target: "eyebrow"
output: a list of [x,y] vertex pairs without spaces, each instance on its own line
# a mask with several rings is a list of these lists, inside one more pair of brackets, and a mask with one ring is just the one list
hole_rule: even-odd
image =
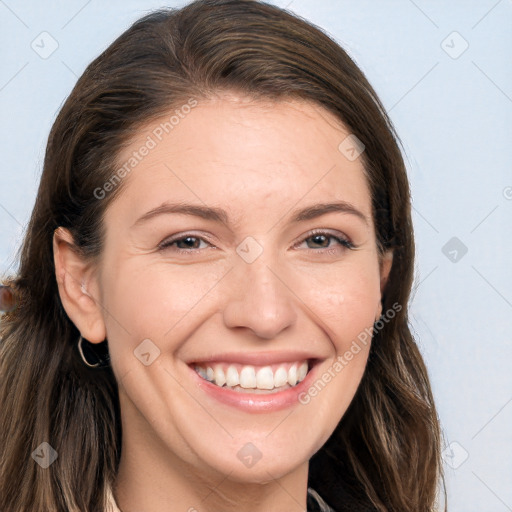
[[[216,207],[181,203],[172,203],[164,202],[163,204],[143,214],[140,218],[136,220],[132,227],[139,225],[157,216],[165,214],[182,214],[194,216],[221,223],[229,227],[230,223],[228,213],[224,209]],[[313,219],[332,212],[336,212],[354,215],[368,225],[369,223],[368,217],[351,204],[345,201],[335,201],[337,202],[321,203],[312,205],[302,209],[294,210],[291,217],[291,223],[297,223]]]

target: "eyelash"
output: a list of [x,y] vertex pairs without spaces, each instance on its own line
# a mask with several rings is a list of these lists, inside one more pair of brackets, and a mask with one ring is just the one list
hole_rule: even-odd
[[[339,243],[343,247],[347,249],[354,249],[357,247],[349,240],[341,236],[337,236],[327,231],[319,229],[311,232],[296,245],[301,244],[309,239],[320,235],[324,235],[329,239],[333,239]],[[197,239],[209,243],[207,240],[202,237],[191,234],[184,234],[182,236],[165,240],[158,245],[158,249],[161,251],[170,249],[171,246],[177,242],[183,241],[188,238]],[[189,249],[175,248],[174,251],[180,254],[190,254],[194,252],[202,251],[204,249]],[[330,247],[321,248],[314,250],[321,253],[332,252],[332,248]]]

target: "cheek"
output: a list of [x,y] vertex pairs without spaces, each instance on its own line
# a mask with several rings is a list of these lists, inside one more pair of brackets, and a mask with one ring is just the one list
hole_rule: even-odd
[[[149,262],[143,265],[135,259],[118,264],[115,271],[109,274],[105,284],[105,305],[112,317],[108,323],[107,331],[118,332],[121,327],[120,336],[124,339],[131,338],[134,342],[149,338],[159,345],[165,340],[179,339],[179,334],[186,331],[193,321],[192,315],[207,304],[210,291],[223,276],[223,272],[219,271],[214,272],[189,266],[181,268],[174,266]],[[172,348],[165,346],[161,350]]]
[[302,275],[300,279],[303,300],[327,332],[337,351],[345,350],[347,346],[362,332],[373,325],[377,313],[380,300],[380,280],[377,263],[369,259],[365,264],[342,265],[337,268],[327,269],[322,273],[317,273],[314,277]]

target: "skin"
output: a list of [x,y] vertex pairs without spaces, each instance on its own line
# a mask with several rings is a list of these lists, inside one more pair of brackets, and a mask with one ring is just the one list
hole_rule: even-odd
[[[281,411],[255,414],[221,404],[197,387],[185,362],[221,352],[275,352],[307,348],[320,359],[318,373],[320,377],[381,314],[381,294],[392,262],[390,253],[379,259],[371,210],[371,198],[361,158],[350,161],[337,147],[351,131],[320,106],[298,100],[273,102],[254,100],[232,93],[224,93],[202,101],[124,178],[122,193],[110,204],[105,216],[106,240],[100,261],[86,262],[74,251],[68,231],[59,228],[54,235],[56,274],[64,307],[84,338],[95,344],[108,339],[112,365],[119,386],[123,434],[122,457],[114,494],[122,511],[168,512],[170,502],[174,511],[276,512],[305,510],[309,459],[327,440],[352,401],[367,363],[368,344],[306,405],[298,403]],[[221,207],[228,213],[230,225],[183,214],[164,214],[134,225],[142,215],[166,201]],[[310,205],[341,200],[351,203],[367,220],[350,213],[331,212],[314,219],[293,223],[289,220],[293,211]],[[247,236],[256,240],[264,252],[249,264],[235,250]],[[146,367],[134,354],[134,350],[147,338],[161,353]],[[256,446],[263,456],[253,467],[245,467],[236,454],[249,441]],[[142,145],[159,121],[144,128],[119,157],[120,164]],[[200,237],[187,244],[182,241],[160,251],[158,245],[175,234]],[[348,238],[357,248],[347,248],[328,235]],[[313,228],[327,232],[325,239],[313,237]]]

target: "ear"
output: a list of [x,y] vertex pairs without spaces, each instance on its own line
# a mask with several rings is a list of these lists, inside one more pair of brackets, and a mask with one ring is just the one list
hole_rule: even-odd
[[76,248],[72,235],[67,229],[60,227],[55,230],[53,238],[53,247],[55,270],[59,293],[64,308],[68,316],[86,340],[92,343],[100,343],[105,340],[106,333],[105,325],[101,310],[99,298],[99,288],[96,275],[96,269],[92,263],[86,261]]
[[[380,285],[381,297],[387,284],[387,283],[393,260],[393,250],[388,250],[381,256],[379,265],[380,269]],[[382,303],[380,299],[378,306],[378,314],[376,318],[376,322],[382,314]]]

